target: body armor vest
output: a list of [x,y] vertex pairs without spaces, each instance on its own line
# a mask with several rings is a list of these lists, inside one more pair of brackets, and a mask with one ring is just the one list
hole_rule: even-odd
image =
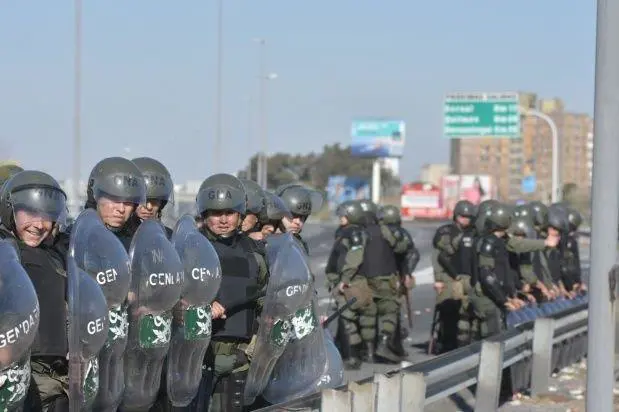
[[367,278],[371,278],[383,276],[387,276],[398,273],[395,255],[390,245],[383,237],[380,226],[376,224],[366,226],[365,230],[367,234],[367,241],[365,245],[365,250],[362,264],[359,269],[359,273]]
[[251,244],[251,240],[243,235],[236,235],[228,244],[227,239],[217,240],[212,242],[220,260],[222,272],[222,280],[217,299],[226,309],[226,319],[219,319],[213,320],[213,335],[215,340],[224,338],[248,339],[252,336],[256,317],[256,300],[240,305],[244,300],[257,293],[259,289],[258,280],[258,264],[253,254],[255,247]]

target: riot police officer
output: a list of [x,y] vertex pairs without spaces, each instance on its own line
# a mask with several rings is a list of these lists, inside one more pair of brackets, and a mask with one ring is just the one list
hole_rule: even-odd
[[259,215],[265,205],[265,195],[263,189],[254,181],[246,179],[241,179],[247,194],[247,203],[246,214],[241,226],[241,230],[249,234],[249,236],[255,239],[259,239],[261,237],[256,233],[259,233]]
[[255,227],[258,231],[250,233],[250,235],[253,239],[261,241],[265,239],[268,235],[272,234],[282,225],[282,221],[284,217],[292,221],[293,217],[292,214],[281,198],[270,192],[264,190],[264,205],[258,216],[258,222]]
[[393,336],[396,330],[400,308],[397,288],[399,280],[399,275],[396,258],[396,254],[406,252],[406,245],[401,238],[397,239],[387,226],[378,222],[376,205],[366,199],[357,202],[365,214],[362,226],[367,236],[359,246],[349,252],[346,259],[349,264],[342,273],[341,284],[337,287],[342,288],[349,284],[354,275],[360,274],[367,278],[368,285],[372,291],[377,308],[378,316],[378,342],[374,355],[382,361],[397,362],[401,361],[401,356],[396,354],[397,350],[393,344]]
[[23,171],[14,175],[6,182],[0,195],[0,237],[14,239],[20,253],[22,265],[27,272],[35,288],[40,306],[40,323],[37,337],[32,348],[31,364],[33,380],[40,396],[44,411],[68,411],[68,370],[67,355],[68,351],[66,306],[65,293],[67,285],[65,256],[67,252],[68,239],[64,233],[58,233],[54,229],[58,224],[66,209],[66,195],[56,180],[47,174],[39,171]]
[[564,270],[569,273],[574,280],[574,291],[581,292],[586,291],[586,286],[583,282],[582,277],[578,240],[578,236],[577,232],[582,222],[582,216],[576,209],[569,209],[568,214],[569,232],[565,236],[566,239],[563,253],[564,265],[565,263]]
[[[409,318],[409,325],[412,325],[411,310],[411,304],[409,295],[409,291],[415,286],[415,281],[413,273],[420,259],[420,255],[418,250],[411,235],[402,225],[402,221],[399,207],[388,205],[379,209],[379,222],[386,225],[392,232],[395,238],[402,239],[407,248],[405,252],[396,254],[396,260],[400,277],[399,290],[400,297],[403,297],[407,308],[407,315]],[[403,334],[402,331],[402,314],[399,312],[398,320],[393,338],[393,346],[399,356],[405,357],[408,356],[402,345]]]
[[[146,191],[146,203],[137,206],[132,220],[136,229],[140,222],[147,219],[154,219],[161,220],[163,210],[168,204],[173,203],[174,197],[174,185],[169,171],[162,163],[155,159],[148,157],[140,157],[132,160],[143,175]],[[164,225],[168,238],[172,236],[172,229]]]
[[477,318],[477,338],[483,339],[501,332],[505,328],[504,317],[506,311],[512,311],[517,309],[509,299],[510,294],[509,285],[509,262],[508,251],[505,240],[506,232],[510,225],[510,212],[506,206],[499,204],[491,208],[491,214],[486,214],[485,227],[487,232],[479,239],[478,264],[478,277],[473,281],[474,291],[472,301],[474,312]]
[[336,339],[347,369],[360,369],[362,359],[369,362],[374,362],[374,343],[376,336],[376,322],[377,308],[366,278],[363,273],[358,272],[360,260],[357,251],[362,250],[367,240],[367,235],[360,224],[364,221],[364,212],[358,203],[353,201],[348,201],[338,206],[337,213],[340,220],[340,226],[336,232],[336,238],[325,269],[329,287],[335,298],[338,308],[342,307],[353,297],[357,297],[357,303],[343,311],[339,319],[340,327]]
[[438,293],[435,321],[435,327],[439,328],[439,340],[440,352],[447,352],[467,343],[470,339],[469,333],[470,331],[468,302],[464,300],[464,295],[470,290],[470,279],[475,269],[475,255],[474,244],[476,233],[476,229],[473,223],[476,213],[475,205],[466,200],[461,200],[454,206],[453,222],[438,228],[433,239],[434,255],[435,287]]
[[[240,180],[230,174],[215,174],[206,179],[201,186],[196,200],[197,210],[204,222],[202,232],[212,243],[219,257],[222,270],[222,283],[217,297],[212,306],[213,312],[213,335],[211,345],[214,354],[213,375],[213,391],[210,411],[243,411],[243,390],[247,372],[252,339],[257,329],[256,321],[259,308],[257,303],[259,291],[265,288],[268,278],[268,273],[264,252],[255,241],[239,230],[246,211],[247,197],[244,185]],[[199,410],[205,409],[199,395],[192,405]]]
[[142,173],[132,161],[121,157],[110,157],[102,160],[95,165],[90,174],[87,191],[87,199],[85,207],[96,209],[105,226],[119,238],[127,250],[129,250],[135,227],[128,221],[139,205],[144,205],[146,201],[146,188]]
[[290,184],[279,187],[276,193],[283,201],[286,206],[290,211],[292,215],[292,219],[284,216],[278,229],[283,232],[290,232],[309,255],[309,249],[307,244],[304,240],[301,235],[304,225],[311,213],[320,207],[321,201],[318,193],[298,184]]

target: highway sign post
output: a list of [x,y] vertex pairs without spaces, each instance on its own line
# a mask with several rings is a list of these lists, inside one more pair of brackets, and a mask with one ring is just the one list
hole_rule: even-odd
[[487,138],[491,137],[502,138],[521,138],[521,125],[518,93],[506,92],[508,93],[454,93],[447,95],[444,102],[443,133],[446,137],[455,139],[462,138]]

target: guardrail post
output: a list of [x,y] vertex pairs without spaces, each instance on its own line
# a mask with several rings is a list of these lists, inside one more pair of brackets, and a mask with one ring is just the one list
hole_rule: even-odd
[[477,381],[478,381],[475,399],[475,412],[496,412],[498,408],[503,366],[503,357],[504,343],[501,341],[497,342],[491,341],[483,341],[482,346]]
[[423,412],[425,407],[426,389],[426,383],[423,373],[409,373],[401,372],[401,379],[402,381],[401,385],[402,389],[401,396],[401,411],[412,412]]
[[401,411],[401,403],[402,381],[400,374],[391,377],[381,374],[376,374],[374,377],[374,381],[377,385],[376,409],[379,411]]
[[345,390],[326,389],[321,392],[321,411],[353,412],[352,395],[349,391]]
[[533,341],[531,388],[531,394],[535,396],[545,392],[549,389],[548,388],[552,365],[552,354],[554,331],[554,319],[550,318],[539,318],[535,320],[534,328]]
[[348,384],[348,389],[352,394],[352,410],[355,412],[377,412],[376,406],[377,386],[374,382],[359,385],[355,381]]

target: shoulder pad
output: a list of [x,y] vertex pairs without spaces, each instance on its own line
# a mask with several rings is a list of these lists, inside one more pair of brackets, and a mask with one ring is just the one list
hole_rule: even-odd
[[485,236],[480,239],[479,246],[479,254],[484,256],[493,257],[497,254],[499,246],[498,243],[500,240],[493,236]]
[[350,232],[349,237],[351,249],[356,248],[362,247],[365,245],[366,235],[363,231],[359,229],[355,229]]
[[435,233],[432,243],[434,247],[436,247],[443,236],[451,236],[452,230],[451,224],[447,224],[438,228]]

